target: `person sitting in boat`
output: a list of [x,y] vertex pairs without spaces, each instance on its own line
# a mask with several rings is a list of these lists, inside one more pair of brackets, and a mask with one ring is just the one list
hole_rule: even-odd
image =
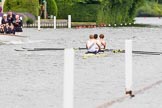
[[13,24],[10,25],[11,30],[11,34],[14,34],[15,36],[15,29]]
[[15,14],[12,13],[12,11],[9,11],[7,17],[9,24],[9,25],[13,24],[13,22],[15,19]]
[[100,45],[100,41],[98,39],[98,34],[94,34],[94,38],[99,45]]
[[2,25],[4,24],[0,25],[0,33],[3,34],[4,34],[4,25]]
[[13,22],[14,28],[16,33],[17,32],[23,32],[22,27],[22,20],[20,20],[20,16],[18,14],[17,16],[16,14],[15,19]]
[[4,14],[2,20],[1,19],[1,24],[5,24],[8,23],[7,14]]
[[105,35],[101,34],[99,36],[100,39],[99,40],[101,44],[101,50],[105,50],[106,48],[106,41],[104,40],[104,36]]
[[6,23],[4,27],[4,33],[7,34],[11,34],[12,32],[12,31],[8,23]]
[[95,38],[95,36],[94,35],[90,35],[89,38],[89,39],[86,44],[86,47],[88,51],[86,52],[88,53],[92,53],[97,54],[100,49],[100,45],[99,44]]
[[98,34],[94,34],[94,38],[96,41],[96,42],[100,47],[99,46],[99,51],[97,52],[104,52],[101,48],[101,43],[99,39],[98,41]]

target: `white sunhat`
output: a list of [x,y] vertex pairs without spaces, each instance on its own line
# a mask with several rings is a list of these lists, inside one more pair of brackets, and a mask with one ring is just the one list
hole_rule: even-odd
[[7,16],[7,14],[3,14],[3,16]]

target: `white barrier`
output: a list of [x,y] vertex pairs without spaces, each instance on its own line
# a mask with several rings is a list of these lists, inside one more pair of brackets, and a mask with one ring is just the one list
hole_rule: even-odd
[[54,16],[54,29],[56,29],[56,16]]
[[68,15],[68,28],[71,28],[71,15]]
[[128,95],[133,96],[132,93],[132,40],[126,40],[125,43],[125,86],[126,94],[130,94]]
[[38,31],[40,31],[40,25],[41,27],[40,22],[40,16],[38,16]]
[[63,80],[64,84],[63,97],[63,108],[73,108],[73,102],[74,98],[73,94],[74,95],[73,91],[74,85],[74,49],[72,48],[68,48],[70,49],[65,49],[64,54],[64,82]]
[[2,22],[2,17],[0,17],[0,24],[2,24],[2,23],[1,20]]

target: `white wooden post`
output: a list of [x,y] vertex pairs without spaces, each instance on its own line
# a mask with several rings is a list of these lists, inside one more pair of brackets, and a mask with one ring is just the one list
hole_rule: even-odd
[[38,31],[40,31],[40,25],[41,27],[40,22],[40,16],[38,16]]
[[54,29],[56,29],[56,16],[54,16]]
[[71,15],[68,15],[68,28],[71,28]]
[[0,26],[2,23],[1,20],[2,22],[2,17],[0,17]]
[[126,94],[130,95],[131,97],[135,96],[132,94],[132,40],[126,40],[125,43],[125,84]]
[[73,97],[74,93],[73,95],[74,77],[74,49],[72,48],[67,48],[69,49],[65,49],[64,54],[64,82],[63,80],[64,84],[63,97],[64,102],[63,100],[63,108],[73,108],[73,105],[74,101],[73,103],[74,95]]
[[2,6],[1,4],[2,8],[2,14],[3,12],[4,8],[3,10],[4,7],[4,4],[5,0],[2,0]]

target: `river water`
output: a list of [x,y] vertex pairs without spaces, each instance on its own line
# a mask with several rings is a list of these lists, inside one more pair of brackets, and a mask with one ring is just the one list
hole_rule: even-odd
[[[158,27],[123,27],[113,28],[102,28],[80,29],[42,29],[39,31],[36,29],[24,29],[24,35],[28,36],[26,40],[22,42],[11,42],[0,44],[0,108],[63,108],[63,79],[64,51],[36,51],[32,52],[28,51],[16,51],[13,49],[20,49],[21,47],[36,48],[63,48],[61,47],[70,48],[85,47],[85,42],[87,41],[89,34],[100,33],[104,34],[107,42],[107,48],[124,49],[126,39],[132,39],[133,43],[133,50],[154,51],[162,52],[162,28]],[[108,57],[106,57],[82,59],[82,55],[84,54],[84,50],[75,51],[74,88],[74,108],[97,108],[105,103],[110,103],[115,100],[124,95],[125,91],[125,78],[124,74],[125,70],[125,57],[123,53],[108,53]],[[145,108],[143,107],[152,108],[154,107],[161,108],[162,106],[161,102],[162,98],[160,95],[162,90],[162,70],[161,66],[162,62],[162,55],[155,55],[133,54],[133,91],[142,91],[134,97],[136,98],[123,100],[122,102],[117,102],[113,105],[105,105],[105,107],[119,108],[123,107],[128,108]],[[147,90],[142,88],[147,87]]]

